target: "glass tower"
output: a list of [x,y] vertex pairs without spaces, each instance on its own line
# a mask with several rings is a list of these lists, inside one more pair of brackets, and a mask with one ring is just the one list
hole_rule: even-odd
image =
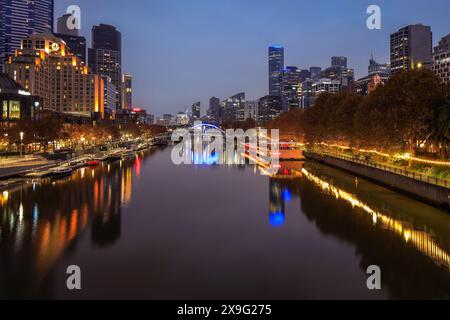
[[275,96],[281,96],[281,85],[282,75],[284,67],[284,48],[281,46],[270,46],[269,49],[269,94]]
[[2,70],[4,62],[9,56],[13,55],[16,49],[20,49],[21,40],[32,34],[41,33],[48,31],[53,32],[54,0],[41,0],[37,1],[21,0],[0,0],[0,71]]
[[122,109],[122,64],[121,33],[113,26],[102,24],[98,26],[93,26],[92,31],[92,48],[89,48],[88,52],[89,66],[93,71],[93,72],[102,76],[103,78],[110,77],[112,83],[116,88],[116,110]]

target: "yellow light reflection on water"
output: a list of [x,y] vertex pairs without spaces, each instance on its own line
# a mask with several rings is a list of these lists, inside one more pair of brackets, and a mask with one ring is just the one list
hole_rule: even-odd
[[431,259],[432,259],[435,264],[449,268],[450,272],[450,255],[443,249],[440,246],[431,235],[424,231],[414,230],[404,222],[391,217],[376,210],[361,201],[355,196],[327,182],[312,174],[303,168],[302,170],[304,177],[313,182],[323,190],[334,196],[337,199],[342,199],[351,204],[353,208],[359,208],[370,215],[375,225],[379,223],[383,226],[384,229],[391,231],[398,235],[407,243],[411,243],[417,250]]

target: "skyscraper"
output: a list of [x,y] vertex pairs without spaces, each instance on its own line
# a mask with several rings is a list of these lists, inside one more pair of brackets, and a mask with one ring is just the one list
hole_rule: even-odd
[[21,40],[32,34],[38,33],[42,33],[46,31],[53,31],[54,4],[54,0],[41,0],[37,1],[21,0],[0,0],[0,72],[5,61],[8,57],[13,55],[15,50],[20,48]]
[[302,81],[301,76],[301,72],[298,68],[293,66],[290,66],[283,70],[281,89],[282,87],[282,99],[283,111],[287,112],[293,109],[298,109],[300,106],[301,83]]
[[122,98],[123,100],[122,105],[123,109],[130,110],[133,108],[132,91],[133,93],[132,86],[132,76],[128,74],[124,74],[123,76],[122,83]]
[[246,94],[243,92],[235,95],[229,98],[225,101],[225,106],[223,110],[222,116],[222,120],[225,122],[233,122],[242,120],[244,116],[245,107],[246,99]]
[[200,119],[201,115],[201,104],[200,102],[196,102],[196,103],[192,105],[192,118],[195,120]]
[[71,17],[70,13],[58,18],[57,25],[57,33],[54,35],[64,40],[70,49],[73,54],[77,56],[87,65],[86,52],[86,38],[79,35],[79,29],[69,29],[67,26],[67,20]]
[[407,26],[394,33],[390,37],[391,72],[395,73],[402,70],[409,70],[417,68],[426,67],[431,69],[432,63],[432,34],[430,26],[425,26],[421,24]]
[[447,83],[450,81],[450,34],[447,35],[440,40],[438,45],[434,48],[433,57],[433,69],[436,75],[440,78],[442,82]]
[[269,95],[281,96],[281,82],[282,74],[284,67],[284,48],[281,46],[270,46],[269,49]]
[[121,42],[121,33],[113,26],[102,24],[98,26],[93,26],[92,31],[92,48],[89,48],[88,52],[89,62],[89,66],[93,71],[93,72],[102,76],[103,77],[110,77],[112,82],[116,87],[116,109],[122,109],[122,65]]
[[209,101],[209,105],[208,116],[210,117],[215,121],[220,122],[222,113],[221,110],[220,99],[216,97],[211,97]]
[[258,122],[260,123],[264,123],[268,121],[272,120],[276,118],[280,115],[282,107],[282,104],[280,96],[273,96],[269,95],[259,99],[258,106]]

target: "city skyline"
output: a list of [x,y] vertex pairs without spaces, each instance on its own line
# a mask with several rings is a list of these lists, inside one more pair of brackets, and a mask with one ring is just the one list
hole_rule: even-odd
[[[87,43],[91,44],[90,33],[92,26],[102,23],[114,25],[123,35],[123,72],[134,75],[134,104],[158,115],[184,110],[197,100],[206,107],[210,97],[217,96],[223,99],[238,92],[245,91],[249,99],[257,99],[267,94],[267,48],[271,45],[283,45],[285,49],[285,65],[307,68],[314,66],[329,67],[331,56],[348,56],[348,66],[355,69],[355,78],[365,77],[371,51],[378,62],[389,62],[389,35],[407,24],[421,23],[431,26],[433,33],[433,46],[448,33],[445,16],[450,4],[445,1],[436,1],[433,11],[427,12],[420,11],[420,1],[398,1],[394,4],[384,1],[379,2],[382,12],[382,30],[370,31],[365,27],[367,5],[364,1],[317,4],[295,3],[284,1],[280,6],[286,8],[289,3],[293,8],[302,7],[295,19],[289,19],[297,10],[285,11],[285,19],[275,26],[269,26],[259,20],[271,18],[274,5],[266,1],[258,3],[257,8],[252,1],[245,3],[232,2],[208,4],[205,0],[181,5],[177,0],[170,3],[135,1],[133,6],[121,8],[120,3],[108,3],[108,9],[90,14],[95,6],[84,0],[77,1],[55,0],[55,19],[65,13],[65,8],[71,4],[78,4],[82,10],[82,27],[81,34],[87,38]],[[183,28],[170,28],[169,23],[175,19]],[[306,30],[313,24],[316,30],[313,38],[311,33],[301,31]],[[124,19],[117,20],[119,9]],[[337,10],[337,18],[332,18],[331,13]],[[327,41],[318,41],[313,39],[318,37]],[[104,1],[99,0],[98,4],[101,8]],[[143,67],[137,61],[146,61]],[[234,11],[237,17],[229,16]],[[173,19],[168,19],[167,15],[173,15]],[[248,19],[240,19],[245,14]],[[206,28],[210,23],[214,28]],[[239,46],[240,50],[235,50],[234,46]],[[240,69],[248,71],[236,73]],[[203,106],[202,115],[207,110]],[[234,28],[228,28],[231,22]],[[183,51],[177,50],[182,45]]]

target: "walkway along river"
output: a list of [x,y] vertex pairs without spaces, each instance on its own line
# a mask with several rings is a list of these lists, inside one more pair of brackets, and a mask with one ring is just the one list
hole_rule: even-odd
[[[174,166],[170,159],[170,149],[141,152],[136,158],[78,170],[71,177],[60,180],[39,180],[25,184],[0,194],[0,298],[132,298],[165,299],[281,299],[352,298],[373,299],[406,298],[450,298],[450,216],[439,210],[336,169],[312,162],[298,166],[296,179],[275,179],[260,175],[255,166]],[[66,287],[66,267],[75,264],[82,269],[82,291],[68,291]],[[366,270],[369,265],[379,265],[382,271],[382,291],[368,291]]]

